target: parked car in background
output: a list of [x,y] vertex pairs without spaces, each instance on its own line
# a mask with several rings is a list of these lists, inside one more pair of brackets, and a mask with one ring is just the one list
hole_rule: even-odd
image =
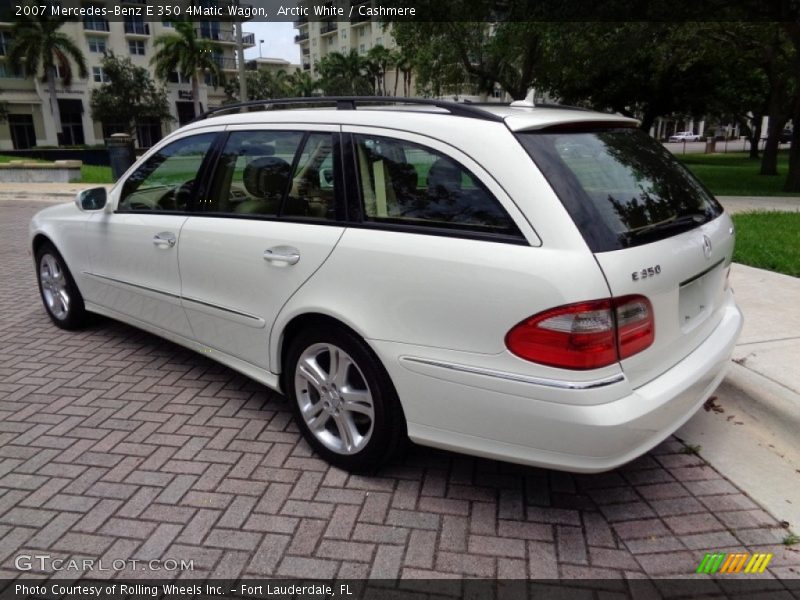
[[306,98],[244,105],[227,105],[172,133],[145,154],[110,190],[95,188],[80,193],[74,203],[44,209],[31,220],[30,241],[42,300],[52,323],[67,330],[81,327],[89,312],[106,315],[179,343],[285,394],[304,436],[320,456],[346,470],[370,470],[389,459],[407,436],[416,443],[498,459],[579,472],[606,471],[642,455],[686,422],[721,382],[743,321],[727,280],[734,247],[733,222],[718,203],[663,146],[638,129],[638,121],[620,116],[525,103],[488,107],[429,100],[365,98]]
[[700,136],[690,131],[683,131],[675,134],[669,137],[669,142],[681,142],[686,141],[690,142],[695,141],[700,141]]

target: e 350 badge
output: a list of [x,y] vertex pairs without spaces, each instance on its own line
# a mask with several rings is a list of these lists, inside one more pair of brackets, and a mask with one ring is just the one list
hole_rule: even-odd
[[651,277],[653,277],[661,273],[661,265],[655,265],[650,267],[642,268],[641,270],[632,272],[631,275],[633,281],[637,281],[641,279],[645,279]]

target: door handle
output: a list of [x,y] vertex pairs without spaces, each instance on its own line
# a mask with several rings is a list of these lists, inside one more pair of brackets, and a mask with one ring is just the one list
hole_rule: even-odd
[[300,253],[298,249],[290,246],[275,246],[264,251],[263,258],[269,262],[276,263],[284,263],[290,265],[296,264],[300,259]]
[[153,237],[153,241],[154,245],[161,247],[165,247],[170,248],[174,247],[176,243],[176,237],[174,233],[170,232],[160,232]]

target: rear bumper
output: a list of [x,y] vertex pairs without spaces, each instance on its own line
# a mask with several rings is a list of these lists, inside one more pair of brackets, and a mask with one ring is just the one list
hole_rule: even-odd
[[662,441],[689,419],[711,394],[723,378],[744,320],[731,295],[718,326],[697,349],[659,377],[634,390],[624,381],[609,384],[595,390],[576,390],[575,394],[596,394],[613,400],[592,404],[564,403],[540,400],[542,389],[536,385],[519,383],[528,390],[523,397],[516,388],[513,393],[488,389],[485,376],[432,367],[427,374],[412,372],[396,353],[391,358],[384,356],[389,347],[376,347],[396,385],[406,413],[410,438],[417,443],[497,459],[576,472],[598,472],[612,469],[638,457]]

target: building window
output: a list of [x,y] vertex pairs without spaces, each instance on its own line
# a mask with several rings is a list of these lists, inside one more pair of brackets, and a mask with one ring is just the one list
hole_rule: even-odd
[[315,37],[314,39],[311,40],[311,45],[314,47],[318,46],[317,45],[317,41]]
[[0,78],[5,79],[25,79],[25,74],[21,68],[18,70],[13,68],[12,66],[5,62],[0,62]]
[[168,75],[168,81],[172,83],[181,83],[183,84],[191,82],[190,78],[186,77],[181,73],[173,71]]
[[94,53],[106,53],[106,41],[104,38],[92,37],[88,37],[87,40],[90,51]]
[[7,31],[0,31],[0,56],[6,55],[9,48],[12,42],[13,38],[11,32]]
[[100,83],[110,83],[110,78],[104,71],[102,67],[93,67],[92,72],[93,70],[93,81]]
[[145,56],[145,41],[141,40],[129,40],[128,42],[129,50],[130,54]]
[[359,52],[360,54],[364,54],[366,51],[366,49],[365,44],[360,44],[359,48]]
[[340,33],[342,39],[347,39],[347,30],[343,29],[342,29]]
[[359,32],[359,36],[361,37],[365,37],[367,28],[366,27],[362,27]]
[[84,19],[84,29],[88,30],[97,31],[109,31],[109,25],[108,21],[104,18],[96,16],[85,16]]
[[162,26],[166,28],[174,28],[174,23],[171,21],[162,21]]
[[378,37],[375,43],[377,46],[382,45],[382,38],[380,37]]

